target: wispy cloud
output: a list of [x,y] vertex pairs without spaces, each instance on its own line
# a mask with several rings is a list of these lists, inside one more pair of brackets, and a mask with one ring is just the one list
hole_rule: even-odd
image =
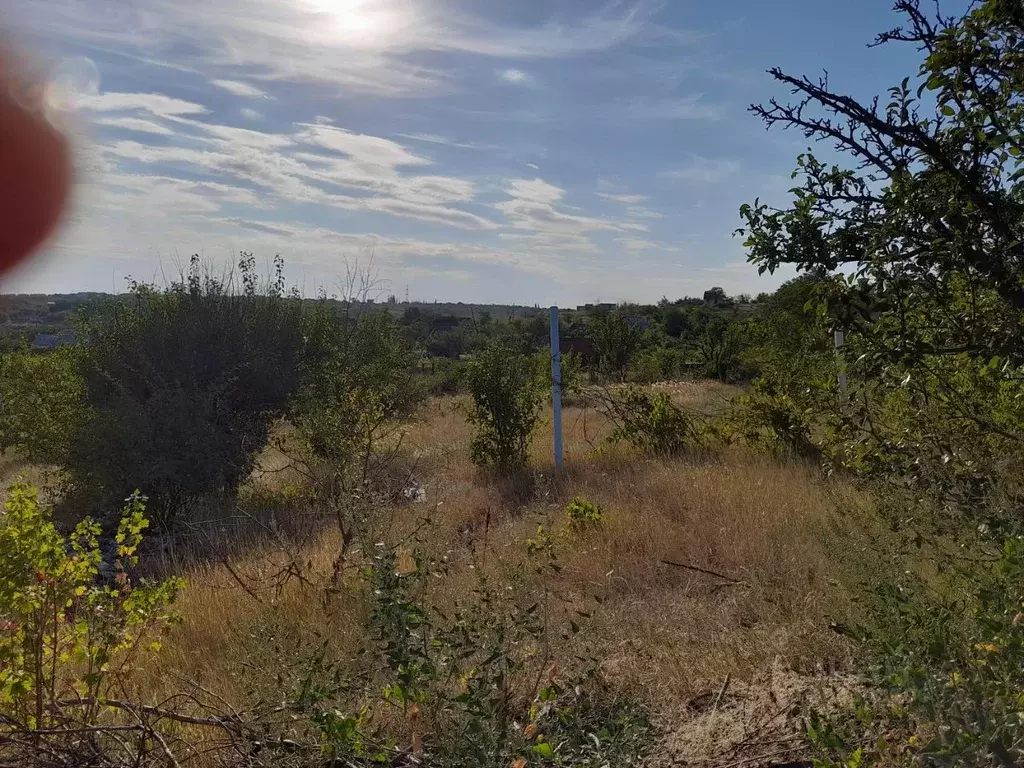
[[693,154],[688,166],[664,173],[664,177],[707,183],[717,183],[737,172],[741,166],[738,160],[726,158],[709,158]]
[[596,192],[597,196],[611,201],[629,205],[635,205],[644,202],[649,199],[648,196],[640,194],[619,194],[603,192]]
[[527,85],[533,83],[533,78],[528,74],[522,70],[514,68],[509,68],[498,71],[498,76],[507,83],[518,85]]
[[81,108],[96,112],[146,112],[161,117],[175,117],[185,115],[196,115],[208,112],[207,108],[199,104],[155,93],[124,93],[113,92],[83,97],[80,101]]
[[[420,95],[444,85],[447,79],[442,72],[415,62],[409,55],[426,52],[458,52],[505,59],[528,58],[558,58],[613,48],[643,33],[662,4],[656,0],[612,3],[595,12],[554,17],[526,27],[503,24],[448,4],[415,2],[411,0],[348,0],[344,3],[250,0],[241,8],[237,0],[205,0],[201,3],[182,3],[177,0],[138,0],[105,13],[91,12],[84,0],[50,0],[47,24],[34,13],[36,25],[52,35],[109,46],[154,60],[179,58],[181,48],[195,51],[193,67],[244,68],[260,79],[325,83],[355,92]],[[241,96],[250,96],[247,82],[220,78],[218,85]],[[14,0],[16,5],[29,5],[31,0]]]
[[246,98],[252,98],[265,99],[270,97],[265,91],[250,84],[235,80],[217,79],[211,81],[211,84],[234,95]]
[[174,135],[174,132],[166,126],[153,121],[140,118],[130,117],[106,117],[102,118],[98,118],[93,122],[97,125],[107,126],[141,133],[145,133],[168,136]]
[[498,148],[493,145],[457,141],[450,139],[438,134],[418,133],[400,133],[395,135],[401,138],[406,138],[415,141],[458,148],[476,150],[488,150]]

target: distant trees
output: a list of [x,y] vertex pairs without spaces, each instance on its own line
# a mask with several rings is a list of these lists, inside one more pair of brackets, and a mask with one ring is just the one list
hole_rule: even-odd
[[728,297],[723,288],[715,286],[704,292],[703,297],[704,302],[713,306],[717,306],[726,303]]
[[612,311],[597,316],[591,320],[590,330],[605,372],[620,381],[624,380],[630,363],[638,351],[643,334],[643,329],[620,311]]

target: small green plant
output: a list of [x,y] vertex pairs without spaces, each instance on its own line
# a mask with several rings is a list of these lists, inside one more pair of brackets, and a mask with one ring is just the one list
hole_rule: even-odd
[[806,407],[801,407],[792,397],[773,388],[765,382],[757,382],[749,393],[736,399],[733,407],[724,418],[726,436],[740,438],[748,445],[770,452],[782,452],[807,458],[821,458],[822,452],[812,438],[811,425],[815,415]]
[[124,687],[145,654],[160,649],[159,633],[177,620],[168,610],[183,583],[179,578],[156,583],[133,583],[126,570],[135,565],[143,530],[147,527],[142,496],[135,494],[127,502],[114,540],[115,558],[110,580],[100,579],[103,564],[99,525],[88,518],[81,521],[67,538],[60,533],[32,487],[20,483],[10,488],[0,521],[0,708],[4,741],[14,745],[31,744],[37,757],[52,751],[50,745],[65,739],[78,740],[83,731],[92,735],[91,749],[106,752],[104,725],[110,725],[111,713],[106,703]]
[[[614,692],[599,679],[597,662],[589,656],[582,627],[588,616],[576,605],[563,607],[547,588],[538,600],[535,584],[492,585],[483,574],[452,608],[441,611],[427,601],[448,574],[448,561],[431,559],[418,552],[381,550],[364,574],[369,600],[365,641],[353,661],[332,660],[324,645],[302,659],[277,665],[277,677],[291,677],[288,709],[304,723],[289,732],[301,736],[302,742],[265,739],[275,765],[306,766],[297,746],[352,768],[411,763],[440,768],[476,768],[480,766],[576,766],[587,768],[636,765],[650,747],[655,733],[643,708]],[[558,571],[551,539],[541,530],[532,550],[538,576]],[[572,670],[559,670],[550,653],[557,636],[561,645],[573,644],[577,663]],[[287,647],[276,633],[259,639],[260,647]],[[267,704],[275,713],[280,707],[280,688]]]
[[674,403],[667,392],[651,392],[635,386],[629,386],[607,394],[598,401],[600,405],[615,426],[609,438],[611,442],[626,442],[643,452],[660,456],[677,455],[696,446],[699,441],[699,434],[694,420]]
[[526,465],[530,439],[539,421],[542,402],[542,376],[535,358],[521,353],[508,343],[498,342],[487,347],[468,365],[467,382],[472,401],[468,413],[468,419],[477,429],[471,443],[472,460],[477,466],[498,468],[504,470],[515,469]]
[[604,513],[602,507],[578,495],[566,506],[566,513],[573,528],[584,528],[598,526],[603,522]]

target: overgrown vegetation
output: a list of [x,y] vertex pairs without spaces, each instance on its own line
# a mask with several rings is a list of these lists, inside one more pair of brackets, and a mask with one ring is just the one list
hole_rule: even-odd
[[[1024,21],[1019,3],[991,0],[973,5],[965,15],[946,17],[912,0],[898,0],[905,25],[879,36],[878,44],[912,44],[922,52],[922,67],[890,90],[887,101],[864,104],[831,89],[830,84],[773,70],[771,74],[801,98],[794,106],[774,102],[753,108],[768,124],[796,128],[809,138],[831,140],[850,165],[829,164],[806,152],[796,161],[801,183],[792,207],[776,211],[760,203],[743,207],[750,258],[766,271],[788,263],[815,276],[812,304],[839,329],[847,330],[846,365],[851,389],[841,402],[829,388],[798,378],[786,387],[783,376],[774,376],[776,402],[790,404],[791,418],[770,418],[772,433],[814,440],[833,466],[855,473],[900,509],[887,520],[918,545],[892,555],[901,565],[889,581],[874,586],[883,593],[867,629],[879,684],[893,696],[871,699],[842,739],[817,722],[811,735],[826,750],[826,764],[861,765],[919,758],[931,764],[1016,765],[1024,758],[1024,733],[1017,702],[1021,579],[1017,541],[1020,530],[1021,361],[1024,295],[1021,249],[1022,128],[1020,64],[1024,61]],[[807,348],[800,342],[787,346],[787,358],[799,359]]]
[[467,371],[468,386],[472,402],[466,417],[478,428],[471,445],[472,461],[479,466],[509,470],[525,466],[530,439],[539,420],[542,401],[541,383],[543,379],[535,358],[521,353],[509,344],[495,343],[485,349],[470,365]]
[[[589,306],[562,314],[568,460],[560,470],[539,446],[551,436],[543,414],[551,382],[547,319],[539,310],[503,317],[469,308],[468,318],[369,302],[366,283],[350,280],[343,299],[304,300],[286,291],[279,262],[269,282],[257,279],[252,257],[243,254],[236,279],[205,275],[199,262],[167,289],[135,284],[128,297],[92,304],[80,314],[80,344],[41,355],[22,348],[0,356],[0,448],[24,461],[52,468],[64,534],[24,483],[12,488],[0,525],[0,669],[3,757],[46,765],[153,765],[214,758],[228,765],[619,766],[662,753],[706,765],[813,758],[816,766],[921,765],[1009,766],[1024,763],[1024,601],[1020,468],[1024,463],[1024,106],[1024,19],[1018,2],[983,0],[956,18],[936,15],[913,0],[897,1],[905,23],[877,41],[917,45],[924,61],[880,102],[861,103],[821,81],[771,71],[799,100],[753,107],[761,119],[835,144],[837,161],[799,155],[793,205],[777,210],[756,201],[741,210],[751,260],[764,272],[791,264],[800,274],[770,295],[733,300],[721,289],[655,306]],[[199,574],[189,638],[172,652],[219,682],[182,681],[170,660],[141,664],[150,640],[176,622],[167,609],[182,585],[134,579],[144,520],[139,488],[170,547],[212,509],[251,523],[244,556],[230,546],[152,567]],[[726,747],[693,761],[664,713],[712,721],[741,716],[729,686],[748,686],[777,658],[824,687],[826,665],[854,673],[853,693],[818,703],[771,696],[767,714]],[[701,377],[735,398],[695,408],[682,381]],[[767,734],[792,711],[800,733]],[[168,699],[144,702],[142,676]],[[129,496],[121,522],[102,513]]]

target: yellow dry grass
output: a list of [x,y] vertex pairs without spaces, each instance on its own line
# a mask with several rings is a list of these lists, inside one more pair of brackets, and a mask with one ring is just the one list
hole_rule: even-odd
[[[394,523],[383,530],[389,545],[411,532],[428,513],[433,523],[420,535],[420,546],[450,558],[453,574],[429,596],[434,603],[448,607],[465,594],[483,569],[494,579],[526,579],[540,594],[541,576],[534,576],[525,543],[542,524],[551,535],[562,572],[544,579],[544,587],[581,606],[595,596],[602,600],[585,635],[602,659],[607,679],[660,711],[669,712],[726,677],[748,681],[777,666],[810,671],[840,651],[826,628],[826,614],[837,597],[829,588],[832,569],[822,542],[834,490],[810,467],[734,452],[712,459],[650,460],[620,448],[594,453],[611,429],[595,412],[570,407],[565,414],[566,465],[557,471],[551,456],[551,424],[545,422],[533,442],[531,475],[516,482],[499,481],[476,470],[468,460],[471,432],[456,398],[432,400],[404,435],[403,452],[413,478],[426,491],[426,504],[403,504],[384,512]],[[295,637],[326,639],[339,650],[353,650],[359,643],[359,620],[367,608],[348,575],[331,598],[296,577],[275,589],[285,568],[298,567],[303,578],[322,586],[330,579],[339,546],[338,534],[329,528],[293,548],[255,539],[249,554],[192,569],[178,608],[185,621],[167,640],[158,671],[145,682],[151,693],[175,690],[184,676],[216,692],[239,709],[248,705],[244,669],[251,660],[253,626],[270,622]],[[605,516],[601,526],[581,531],[570,528],[563,508],[576,495],[601,504]],[[716,385],[687,385],[672,395],[694,409],[716,409],[731,392]],[[701,567],[726,579],[664,562]]]

